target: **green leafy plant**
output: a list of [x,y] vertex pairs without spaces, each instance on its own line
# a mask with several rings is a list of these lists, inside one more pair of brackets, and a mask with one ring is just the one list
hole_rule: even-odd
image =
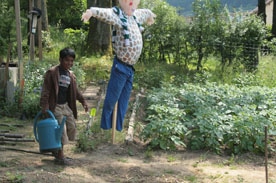
[[6,173],[7,181],[11,182],[22,183],[23,183],[24,179],[23,180],[23,175],[19,173],[14,173],[16,174],[9,172]]
[[16,97],[16,103],[21,103],[18,101],[22,99],[20,108],[23,113],[24,113],[25,117],[30,118],[34,118],[37,113],[40,109],[39,105],[40,93],[43,81],[43,76],[45,72],[50,66],[49,64],[43,62],[39,62],[39,63],[34,62],[32,63],[26,64],[24,68],[24,78],[25,82],[24,83],[24,87],[23,96],[21,96],[21,93],[18,89]]
[[79,134],[76,147],[76,150],[80,152],[85,152],[90,151],[94,149],[95,149],[96,143],[94,140],[90,139],[89,138],[89,137],[86,130],[84,129],[83,128]]
[[274,122],[276,118],[275,112],[276,104],[274,99],[275,91],[264,87],[251,86],[240,88],[235,86],[223,85],[219,85],[207,82],[205,85],[185,84],[178,88],[171,85],[165,85],[160,89],[155,89],[149,93],[148,98],[149,106],[147,110],[148,119],[148,123],[144,128],[140,137],[146,141],[150,140],[150,145],[164,149],[174,149],[179,146],[186,147],[192,149],[209,149],[217,153],[226,152],[235,154],[245,152],[264,152],[264,126],[268,126],[271,132],[275,130],[275,126]]
[[82,52],[86,38],[87,34],[87,31],[85,31],[82,29],[77,29],[77,30],[70,28],[66,28],[68,29],[64,29],[65,39],[69,41],[67,41],[69,47],[70,47],[77,51],[81,54],[83,54]]

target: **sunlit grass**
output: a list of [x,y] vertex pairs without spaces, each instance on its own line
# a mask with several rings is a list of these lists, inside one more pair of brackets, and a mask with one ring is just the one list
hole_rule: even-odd
[[112,58],[105,56],[99,57],[93,56],[91,57],[82,57],[80,60],[80,62],[86,73],[86,81],[89,82],[95,81],[97,82],[101,80],[107,80],[109,79],[110,71],[112,64]]
[[256,76],[260,78],[265,86],[270,87],[275,87],[276,85],[276,60],[275,56],[264,56],[260,58],[259,66],[258,69],[258,73],[257,71]]

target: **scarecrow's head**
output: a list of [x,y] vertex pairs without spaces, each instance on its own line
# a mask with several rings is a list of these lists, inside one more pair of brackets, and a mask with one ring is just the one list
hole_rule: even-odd
[[132,16],[134,11],[136,10],[140,2],[140,0],[119,0],[119,2],[120,6],[125,13],[129,16]]

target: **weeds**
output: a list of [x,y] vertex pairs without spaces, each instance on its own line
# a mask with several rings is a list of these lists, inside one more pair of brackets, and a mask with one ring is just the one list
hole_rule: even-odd
[[19,183],[23,183],[24,179],[22,178],[24,178],[22,174],[20,173],[15,173],[7,172],[6,175],[6,180],[9,182]]
[[176,157],[175,157],[171,155],[170,154],[167,158],[167,161],[170,162],[175,162],[176,161]]
[[148,160],[153,158],[154,153],[151,148],[148,148],[145,152],[145,158],[148,159]]

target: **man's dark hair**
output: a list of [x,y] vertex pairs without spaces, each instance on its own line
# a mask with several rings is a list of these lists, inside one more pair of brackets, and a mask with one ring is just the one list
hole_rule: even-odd
[[72,49],[67,47],[65,48],[59,51],[61,52],[58,54],[60,54],[60,58],[62,58],[62,59],[68,56],[73,57],[75,60],[75,51]]

